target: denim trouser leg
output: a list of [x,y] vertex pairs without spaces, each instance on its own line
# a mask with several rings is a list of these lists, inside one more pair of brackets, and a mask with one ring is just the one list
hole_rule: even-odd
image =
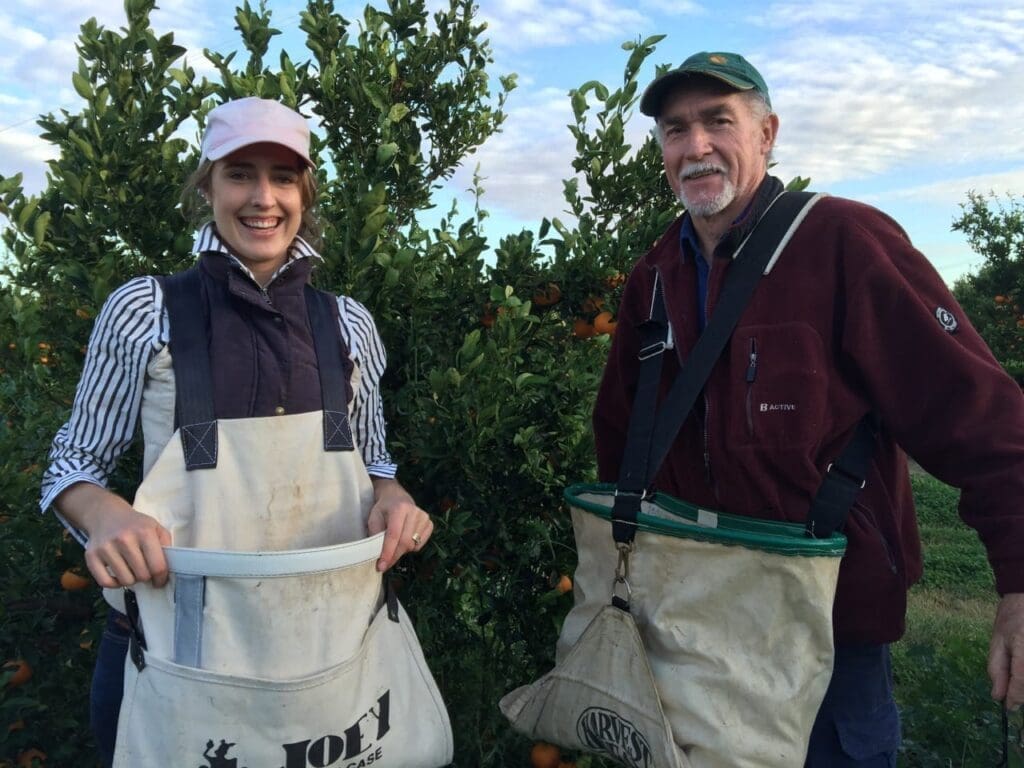
[[900,740],[900,719],[893,697],[891,661],[888,644],[864,646],[841,646],[837,648],[833,675],[813,728],[805,768],[894,768]]
[[90,721],[98,755],[104,768],[110,768],[113,760],[119,712],[123,695],[124,667],[129,641],[129,632],[127,618],[116,610],[110,609],[100,645],[90,691]]

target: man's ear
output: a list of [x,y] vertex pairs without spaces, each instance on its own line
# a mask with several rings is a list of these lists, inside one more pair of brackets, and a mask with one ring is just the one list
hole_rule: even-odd
[[762,137],[766,147],[766,155],[771,151],[775,144],[777,138],[779,127],[779,120],[778,115],[773,112],[766,116],[762,128]]

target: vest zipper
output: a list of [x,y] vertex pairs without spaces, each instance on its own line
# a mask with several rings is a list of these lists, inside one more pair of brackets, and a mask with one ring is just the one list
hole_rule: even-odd
[[713,487],[710,459],[709,432],[710,410],[710,406],[708,398],[705,393],[703,397],[704,405],[703,442],[703,454],[705,473],[705,479],[709,487]]
[[752,337],[750,340],[749,360],[745,378],[747,385],[746,391],[745,406],[747,424],[750,437],[754,437],[754,427],[752,415],[752,402],[753,384],[756,378],[758,354],[757,354],[756,339]]

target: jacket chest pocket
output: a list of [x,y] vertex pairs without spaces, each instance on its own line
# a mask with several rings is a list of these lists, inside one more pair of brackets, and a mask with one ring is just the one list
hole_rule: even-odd
[[742,326],[736,330],[730,343],[728,401],[725,418],[729,439],[743,445],[758,444],[789,450],[814,444],[820,440],[825,410],[827,378],[824,371],[824,345],[814,329],[803,323]]

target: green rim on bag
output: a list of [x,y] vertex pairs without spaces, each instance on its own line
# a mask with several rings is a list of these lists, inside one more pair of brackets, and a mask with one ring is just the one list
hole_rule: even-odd
[[[656,493],[643,502],[637,520],[639,530],[677,537],[748,548],[790,556],[843,557],[846,549],[846,537],[838,532],[827,538],[819,539],[807,537],[803,524],[762,520],[705,509],[665,494]],[[616,486],[610,483],[581,483],[566,487],[563,496],[569,504],[607,520],[611,519]],[[593,502],[593,496],[607,497],[607,503]]]

